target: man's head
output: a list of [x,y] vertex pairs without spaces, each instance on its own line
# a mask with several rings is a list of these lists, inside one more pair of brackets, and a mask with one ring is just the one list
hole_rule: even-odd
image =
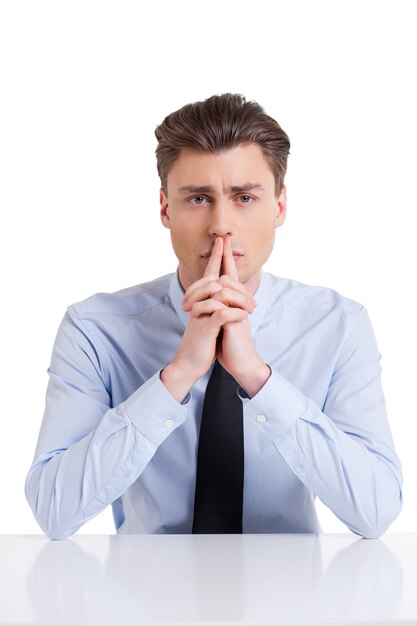
[[288,136],[274,119],[267,115],[261,106],[256,101],[247,101],[242,94],[225,93],[221,95],[215,95],[203,101],[188,104],[167,116],[155,131],[158,144],[156,149],[157,167],[162,189],[167,193],[167,178],[170,169],[184,148],[206,152],[217,153],[247,143],[254,143],[258,144],[274,175],[276,196],[280,194],[286,172],[290,143]]
[[[156,151],[158,172],[161,179],[161,220],[170,231],[174,250],[179,260],[180,279],[184,287],[202,277],[207,261],[205,256],[211,249],[216,237],[230,235],[241,282],[246,282],[259,274],[259,270],[270,254],[273,246],[275,230],[285,220],[286,202],[284,181],[290,145],[289,138],[276,122],[255,102],[247,102],[240,94],[222,94],[203,101],[189,104],[167,116],[154,132],[159,142]],[[258,186],[251,188],[244,186],[249,184]]]

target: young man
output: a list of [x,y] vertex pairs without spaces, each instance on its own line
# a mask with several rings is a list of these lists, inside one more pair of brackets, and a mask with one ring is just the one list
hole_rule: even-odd
[[286,212],[285,174],[290,142],[283,129],[256,104],[237,94],[225,94],[186,106],[166,117],[156,130],[162,224],[170,230],[173,248],[180,264],[176,273],[112,294],[98,294],[68,308],[57,335],[51,361],[45,412],[34,460],[26,481],[26,496],[43,531],[52,538],[66,538],[111,503],[118,533],[278,532],[319,532],[313,498],[318,497],[354,532],[365,537],[379,537],[401,509],[401,469],[390,434],[380,380],[380,356],[366,308],[328,288],[309,286],[263,272],[262,267],[272,251],[275,229],[284,223]]

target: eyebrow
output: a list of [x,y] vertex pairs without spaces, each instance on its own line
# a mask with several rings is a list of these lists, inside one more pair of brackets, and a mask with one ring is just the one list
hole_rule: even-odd
[[[191,185],[188,185],[177,188],[177,193],[181,194],[188,193],[210,193],[214,192],[214,188],[210,186],[205,185],[201,186]],[[242,185],[229,186],[225,191],[231,193],[238,192],[244,192],[256,189],[260,191],[265,191],[264,187],[259,184],[253,183],[246,183]]]

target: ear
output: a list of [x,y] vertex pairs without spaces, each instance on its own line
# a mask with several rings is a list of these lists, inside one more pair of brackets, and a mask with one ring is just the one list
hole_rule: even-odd
[[170,221],[169,208],[168,199],[163,188],[160,188],[160,216],[163,226],[169,229],[170,227]]
[[283,184],[280,194],[276,200],[277,204],[276,208],[275,225],[276,228],[282,226],[284,222],[286,217],[287,203],[286,190],[286,186]]

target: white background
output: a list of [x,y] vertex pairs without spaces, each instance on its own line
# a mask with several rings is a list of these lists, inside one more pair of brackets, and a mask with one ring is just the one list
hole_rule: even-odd
[[[306,283],[331,287],[368,307],[382,357],[383,382],[390,422],[405,476],[403,512],[391,527],[392,531],[417,531],[416,376],[415,266],[417,106],[416,89],[416,2],[401,0],[319,1],[213,0],[206,2],[57,1],[0,1],[0,64],[1,342],[0,533],[40,533],[24,497],[24,481],[33,456],[43,411],[49,359],[56,331],[67,306],[99,291],[114,291],[175,270],[177,261],[171,250],[169,234],[159,222],[159,181],[156,170],[154,129],[167,114],[189,102],[204,99],[216,93],[236,92],[258,101],[291,137],[291,150],[287,179],[289,205],[286,223],[278,230],[275,251],[264,269]],[[110,508],[83,527],[79,532],[114,533]],[[324,532],[342,532],[347,529],[322,505],[318,506]]]

